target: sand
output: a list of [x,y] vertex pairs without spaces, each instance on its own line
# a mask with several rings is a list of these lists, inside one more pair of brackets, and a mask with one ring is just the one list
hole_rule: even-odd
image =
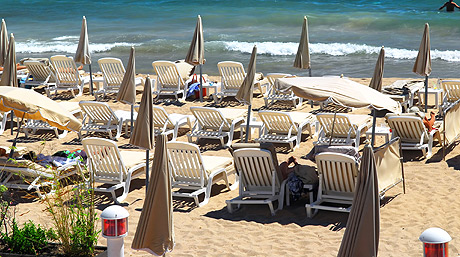
[[[225,201],[237,196],[238,190],[228,191],[222,182],[214,186],[210,203],[197,209],[191,199],[173,199],[174,213],[175,249],[167,256],[336,256],[345,230],[348,214],[335,212],[320,211],[314,218],[308,219],[304,208],[307,198],[302,198],[271,217],[268,206],[258,205],[245,206],[240,210],[232,214],[227,212]],[[401,184],[388,191],[380,206],[381,216],[379,256],[422,256],[422,244],[417,238],[428,227],[442,227],[454,238],[448,248],[452,257],[460,253],[460,242],[457,236],[460,232],[460,221],[457,216],[460,211],[460,171],[460,150],[455,145],[447,152],[445,161],[442,160],[442,149],[438,145],[433,148],[433,157],[427,160],[422,158],[421,151],[404,151],[404,167],[406,182],[406,194],[403,194]],[[129,232],[125,240],[125,256],[151,256],[145,252],[131,249],[131,244],[142,208],[145,195],[144,176],[133,181],[130,192],[123,205],[129,212]],[[64,139],[57,139],[54,134],[45,132],[26,139],[22,132],[19,137],[18,146],[25,146],[29,149],[46,154],[52,154],[59,150],[67,150],[82,149],[81,144],[74,133],[69,133]],[[42,203],[33,199],[17,199],[16,216],[20,223],[30,219],[46,227],[52,227],[51,220]],[[313,147],[311,138],[304,134],[299,149],[288,153],[278,153],[278,161],[285,161],[290,155],[296,156],[300,164],[315,166],[313,162],[303,158]],[[162,100],[158,104],[170,112],[190,114],[189,107],[194,106],[214,106],[210,99],[201,104],[198,100],[186,102],[182,104]],[[199,145],[204,155],[231,156],[228,150],[219,146],[219,141],[203,140]],[[110,195],[97,193],[97,213],[113,203]],[[104,99],[114,110],[129,110],[129,106],[114,101],[113,97]],[[10,146],[12,137],[8,128],[0,137],[0,144]],[[229,100],[220,105],[229,108],[246,108],[234,100]],[[255,111],[263,108],[263,100],[260,96],[254,98],[253,107]],[[84,96],[67,99],[70,101],[93,100],[86,90]],[[181,129],[177,141],[187,141],[187,129]],[[124,134],[118,141],[119,147],[124,148],[129,140]],[[309,104],[304,103],[300,111],[312,112]],[[276,104],[274,109],[289,110],[288,105]],[[383,85],[389,85],[398,78],[386,78]],[[354,79],[356,81],[367,85],[370,79]],[[369,114],[369,110],[361,109],[352,113]],[[98,245],[106,245],[106,239],[99,237]],[[377,137],[377,144],[383,143],[383,137]],[[236,133],[234,142],[239,142],[239,132]],[[139,90],[136,98],[140,101],[141,94]],[[23,193],[14,191],[17,198]],[[436,81],[430,81],[430,86]],[[62,94],[57,99],[63,99]]]

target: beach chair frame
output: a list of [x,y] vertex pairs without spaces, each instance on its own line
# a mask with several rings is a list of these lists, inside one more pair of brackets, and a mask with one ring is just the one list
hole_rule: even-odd
[[154,125],[155,135],[163,133],[167,135],[173,133],[172,141],[175,141],[178,135],[178,129],[184,125],[188,125],[191,131],[193,126],[192,124],[195,119],[192,115],[187,115],[173,114],[169,115],[163,107],[157,106],[153,106],[153,117],[152,115]]
[[[347,114],[333,113],[320,113],[315,116],[320,126],[320,130],[318,136],[318,140],[312,143],[315,145],[324,145],[328,144],[337,145],[353,145],[357,148],[359,148],[360,142],[361,132],[367,129],[367,123],[356,125],[358,124],[352,124]],[[331,131],[333,126],[333,132]],[[332,135],[332,141],[331,138],[331,133]]]
[[179,101],[185,101],[186,97],[187,89],[187,85],[185,79],[181,75],[178,68],[174,62],[168,61],[153,61],[152,64],[154,70],[158,77],[157,80],[157,90],[152,92],[152,94],[157,95],[156,100],[162,95],[174,95],[177,102],[179,99],[178,94],[183,94]]
[[275,82],[276,79],[281,78],[292,77],[292,75],[291,74],[279,73],[268,73],[267,76],[268,83],[267,94],[264,98],[265,107],[267,107],[267,108],[272,104],[277,101],[291,101],[293,105],[296,109],[301,107],[303,102],[303,98],[297,96],[293,93],[291,89],[290,89],[286,92],[282,92],[276,87]]
[[[319,185],[317,199],[313,203],[309,203],[305,205],[308,218],[312,218],[319,210],[324,210],[344,212],[349,212],[351,209],[357,177],[359,169],[358,164],[354,158],[345,154],[330,152],[324,152],[315,156],[319,177]],[[327,202],[344,205],[347,207],[337,207],[322,205]],[[312,209],[316,210],[312,213]]]
[[[184,189],[192,192],[176,191],[171,192],[173,196],[182,197],[193,198],[197,206],[200,207],[208,203],[210,198],[212,185],[221,180],[225,182],[227,189],[232,190],[238,185],[238,176],[235,175],[235,182],[230,187],[228,180],[229,171],[232,166],[232,162],[230,157],[228,168],[219,168],[210,172],[209,175],[206,171],[205,165],[198,146],[194,144],[183,142],[168,142],[167,145],[168,156],[170,171],[172,178],[172,189]],[[204,194],[204,200],[199,203],[199,195]]]
[[[281,178],[278,177],[276,170],[277,163],[274,163],[271,152],[265,149],[249,148],[245,148],[243,149],[238,149],[233,152],[234,161],[237,174],[240,176],[239,195],[238,197],[226,201],[228,210],[230,213],[234,213],[233,205],[237,205],[239,209],[241,204],[267,204],[272,215],[276,215],[276,211],[283,209],[284,200],[284,196],[286,189],[286,185],[287,179],[281,182]],[[274,201],[278,201],[278,207],[275,211],[273,204]]]
[[[79,103],[81,110],[82,108],[83,116],[82,127],[78,134],[79,139],[82,139],[82,131],[93,132],[104,132],[108,133],[111,139],[118,139],[121,135],[122,128],[123,122],[123,118],[118,118],[114,111],[110,108],[108,104],[104,102],[88,101],[81,101]],[[114,137],[112,133],[112,130],[117,130]]]
[[26,67],[28,71],[28,73],[24,83],[22,83],[22,87],[33,86],[33,87],[40,86],[44,85],[49,91],[49,86],[54,86],[57,84],[54,82],[49,82],[51,81],[55,81],[55,76],[51,70],[50,66],[49,66],[42,62],[29,60],[30,61],[25,61],[24,64]]
[[[310,137],[312,134],[312,128],[314,122],[313,115],[303,121],[299,121],[298,125],[294,122],[291,116],[288,112],[270,111],[259,111],[258,113],[264,125],[263,133],[260,137],[256,139],[257,142],[286,143],[290,144],[290,149],[295,149],[300,146],[302,132],[306,129],[308,129]],[[295,148],[293,143],[296,142]]]
[[[195,137],[198,141],[200,138],[219,139],[221,143],[225,148],[231,145],[233,139],[235,127],[236,127],[244,121],[244,117],[237,118],[233,120],[231,125],[219,110],[215,108],[207,107],[190,107],[191,112],[195,116],[196,120],[195,124],[192,129],[188,136],[187,134],[189,142],[192,142]],[[224,140],[225,137],[228,137],[228,141],[225,145]]]
[[392,138],[400,137],[401,141],[401,150],[421,150],[425,158],[430,158],[432,154],[433,137],[437,130],[435,129],[428,133],[428,132],[420,117],[410,116],[388,116],[387,121],[389,126],[392,130]]
[[[93,176],[95,183],[100,183],[112,185],[108,187],[95,187],[94,190],[98,192],[110,192],[115,203],[120,203],[128,196],[131,180],[141,175],[143,172],[135,172],[146,167],[146,163],[144,162],[136,165],[128,169],[125,165],[117,145],[114,141],[102,138],[90,137],[82,140],[82,144],[87,155],[87,166],[91,176]],[[115,191],[120,188],[123,188],[123,194],[117,197]]]
[[80,75],[75,62],[72,57],[61,55],[55,55],[50,58],[50,62],[54,76],[56,80],[56,84],[54,86],[50,86],[45,90],[49,98],[50,96],[50,91],[55,91],[56,95],[58,91],[71,91],[73,97],[76,97],[74,90],[78,90],[77,96],[81,96],[83,93],[83,88],[85,81]]

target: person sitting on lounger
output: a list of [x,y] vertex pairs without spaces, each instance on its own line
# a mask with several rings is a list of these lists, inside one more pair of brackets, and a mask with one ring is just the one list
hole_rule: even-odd
[[409,113],[414,113],[422,119],[423,123],[428,130],[428,132],[431,132],[432,130],[436,130],[436,134],[435,132],[434,137],[442,146],[442,142],[440,134],[438,130],[439,129],[437,129],[433,127],[436,120],[435,118],[436,114],[432,111],[430,113],[430,118],[427,118],[424,113],[420,111],[418,107],[414,106],[413,107],[409,109]]
[[449,1],[445,3],[442,7],[439,8],[439,10],[441,10],[445,7],[446,7],[446,11],[449,12],[453,12],[455,8],[456,8],[460,9],[460,7],[454,2],[452,1],[454,0],[449,0]]

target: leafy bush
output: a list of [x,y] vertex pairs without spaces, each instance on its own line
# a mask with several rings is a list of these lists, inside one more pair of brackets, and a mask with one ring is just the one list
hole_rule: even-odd
[[32,221],[26,222],[22,228],[18,228],[17,224],[15,220],[13,220],[12,233],[8,234],[6,233],[2,233],[2,238],[5,243],[12,253],[27,254],[38,254],[43,248],[47,246],[49,241],[57,240],[57,236],[52,229],[46,230],[41,228],[40,225],[36,226]]

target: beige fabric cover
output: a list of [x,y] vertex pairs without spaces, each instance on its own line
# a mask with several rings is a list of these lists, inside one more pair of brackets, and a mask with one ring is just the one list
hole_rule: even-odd
[[15,43],[14,36],[11,32],[8,49],[8,54],[4,63],[4,69],[2,75],[1,74],[0,86],[5,86],[18,87],[17,72],[16,60]]
[[0,66],[4,66],[5,61],[7,56],[8,46],[8,37],[6,25],[6,23],[3,18],[1,23],[0,40]]
[[13,110],[17,117],[22,117],[25,112],[24,118],[27,119],[42,120],[59,129],[66,130],[79,131],[82,126],[81,122],[77,119],[57,102],[54,101],[41,94],[29,89],[12,87],[0,86],[0,111],[6,112]]
[[309,45],[308,26],[308,21],[306,16],[304,16],[304,20],[302,28],[301,36],[299,45],[298,49],[293,66],[296,68],[304,69],[308,69],[311,68],[310,59]]
[[151,90],[151,81],[148,75],[145,82],[145,83],[140,105],[137,117],[135,124],[129,143],[133,145],[141,147],[148,150],[154,148],[154,124],[152,116],[153,114],[153,102]]
[[74,113],[81,112],[81,108],[80,107],[79,102],[72,102],[66,101],[62,101],[57,103],[62,106],[62,107],[71,113]]
[[0,157],[0,169],[3,169],[4,167],[27,168],[31,170],[26,171],[26,170],[17,173],[20,175],[30,177],[36,177],[40,175],[44,175],[44,176],[49,178],[53,178],[55,173],[57,172],[52,169],[48,169],[41,165],[30,160],[19,160],[9,161],[8,158],[4,157]]
[[364,150],[354,194],[353,202],[351,211],[349,215],[345,231],[339,251],[338,257],[364,257],[377,256],[379,241],[380,219],[380,205],[378,189],[378,183],[376,165],[372,148],[368,145],[365,145]]
[[247,71],[246,75],[243,81],[241,86],[238,91],[235,97],[237,100],[246,105],[250,105],[252,104],[253,92],[253,87],[255,79],[256,63],[257,47],[254,45]]
[[232,164],[232,158],[227,157],[211,156],[201,155],[202,157],[203,163],[206,170],[206,173],[209,175],[214,171],[218,169],[225,168],[226,168]]
[[449,108],[444,117],[445,132],[444,137],[445,137],[446,145],[450,145],[452,143],[457,139],[460,134],[460,102],[456,102],[458,103],[456,104],[450,108]]
[[380,92],[382,91],[382,82],[384,70],[384,62],[385,52],[384,47],[382,47],[378,57],[376,65],[374,71],[373,76],[370,82],[369,87],[370,87]]
[[431,67],[430,43],[429,27],[428,23],[426,23],[424,29],[424,31],[422,39],[420,45],[418,54],[415,63],[413,67],[413,72],[422,76],[429,76],[432,70]]
[[[194,66],[187,63],[183,60],[178,61],[174,62],[180,75],[184,82],[188,80],[190,76],[190,74]],[[182,88],[185,86],[181,85],[181,89]]]
[[401,107],[399,103],[393,100],[388,96],[381,93],[369,87],[353,81],[344,78],[326,77],[296,77],[294,78],[281,78],[276,80],[275,84],[281,91],[285,92],[291,89],[297,96],[316,101],[323,101],[330,99],[336,104],[348,107],[362,108],[367,107],[372,107],[378,110],[384,109],[396,113],[401,113]]
[[202,25],[201,17],[202,16],[198,15],[196,26],[190,46],[187,55],[185,59],[186,62],[192,65],[198,65],[203,64],[205,63],[204,54],[204,41]]
[[86,16],[83,16],[82,23],[81,31],[80,35],[79,42],[75,56],[74,60],[84,65],[89,64],[91,64],[91,57],[89,49],[89,40],[87,30]]
[[374,154],[377,172],[378,180],[379,192],[385,189],[402,180],[402,167],[400,151],[400,140],[395,140],[394,142],[389,144],[384,147],[375,150]]
[[[122,159],[127,169],[128,170],[139,164],[146,163],[146,155],[144,151],[136,151],[120,150],[121,159]],[[135,175],[139,173],[144,172],[144,168],[136,170],[133,174],[134,177]],[[149,163],[150,165],[153,159],[153,153],[151,153],[149,157]]]
[[306,120],[311,119],[315,119],[315,117],[312,113],[300,112],[288,112],[288,113],[291,117],[291,118],[296,125],[298,125]]
[[149,185],[147,193],[132,244],[132,248],[138,250],[144,250],[152,254],[160,256],[173,250],[174,243],[173,215],[171,185],[171,177],[169,172],[166,145],[167,140],[165,135],[158,135],[155,140],[156,145],[154,162],[151,174],[151,182]]
[[220,108],[217,110],[219,110],[227,121],[227,122],[231,124],[233,121],[235,119],[243,117],[247,115],[247,109],[240,109],[224,108]]
[[117,96],[117,100],[126,104],[130,104],[132,105],[136,103],[136,95],[135,68],[135,51],[134,47],[131,47],[131,49],[127,67],[121,84]]

